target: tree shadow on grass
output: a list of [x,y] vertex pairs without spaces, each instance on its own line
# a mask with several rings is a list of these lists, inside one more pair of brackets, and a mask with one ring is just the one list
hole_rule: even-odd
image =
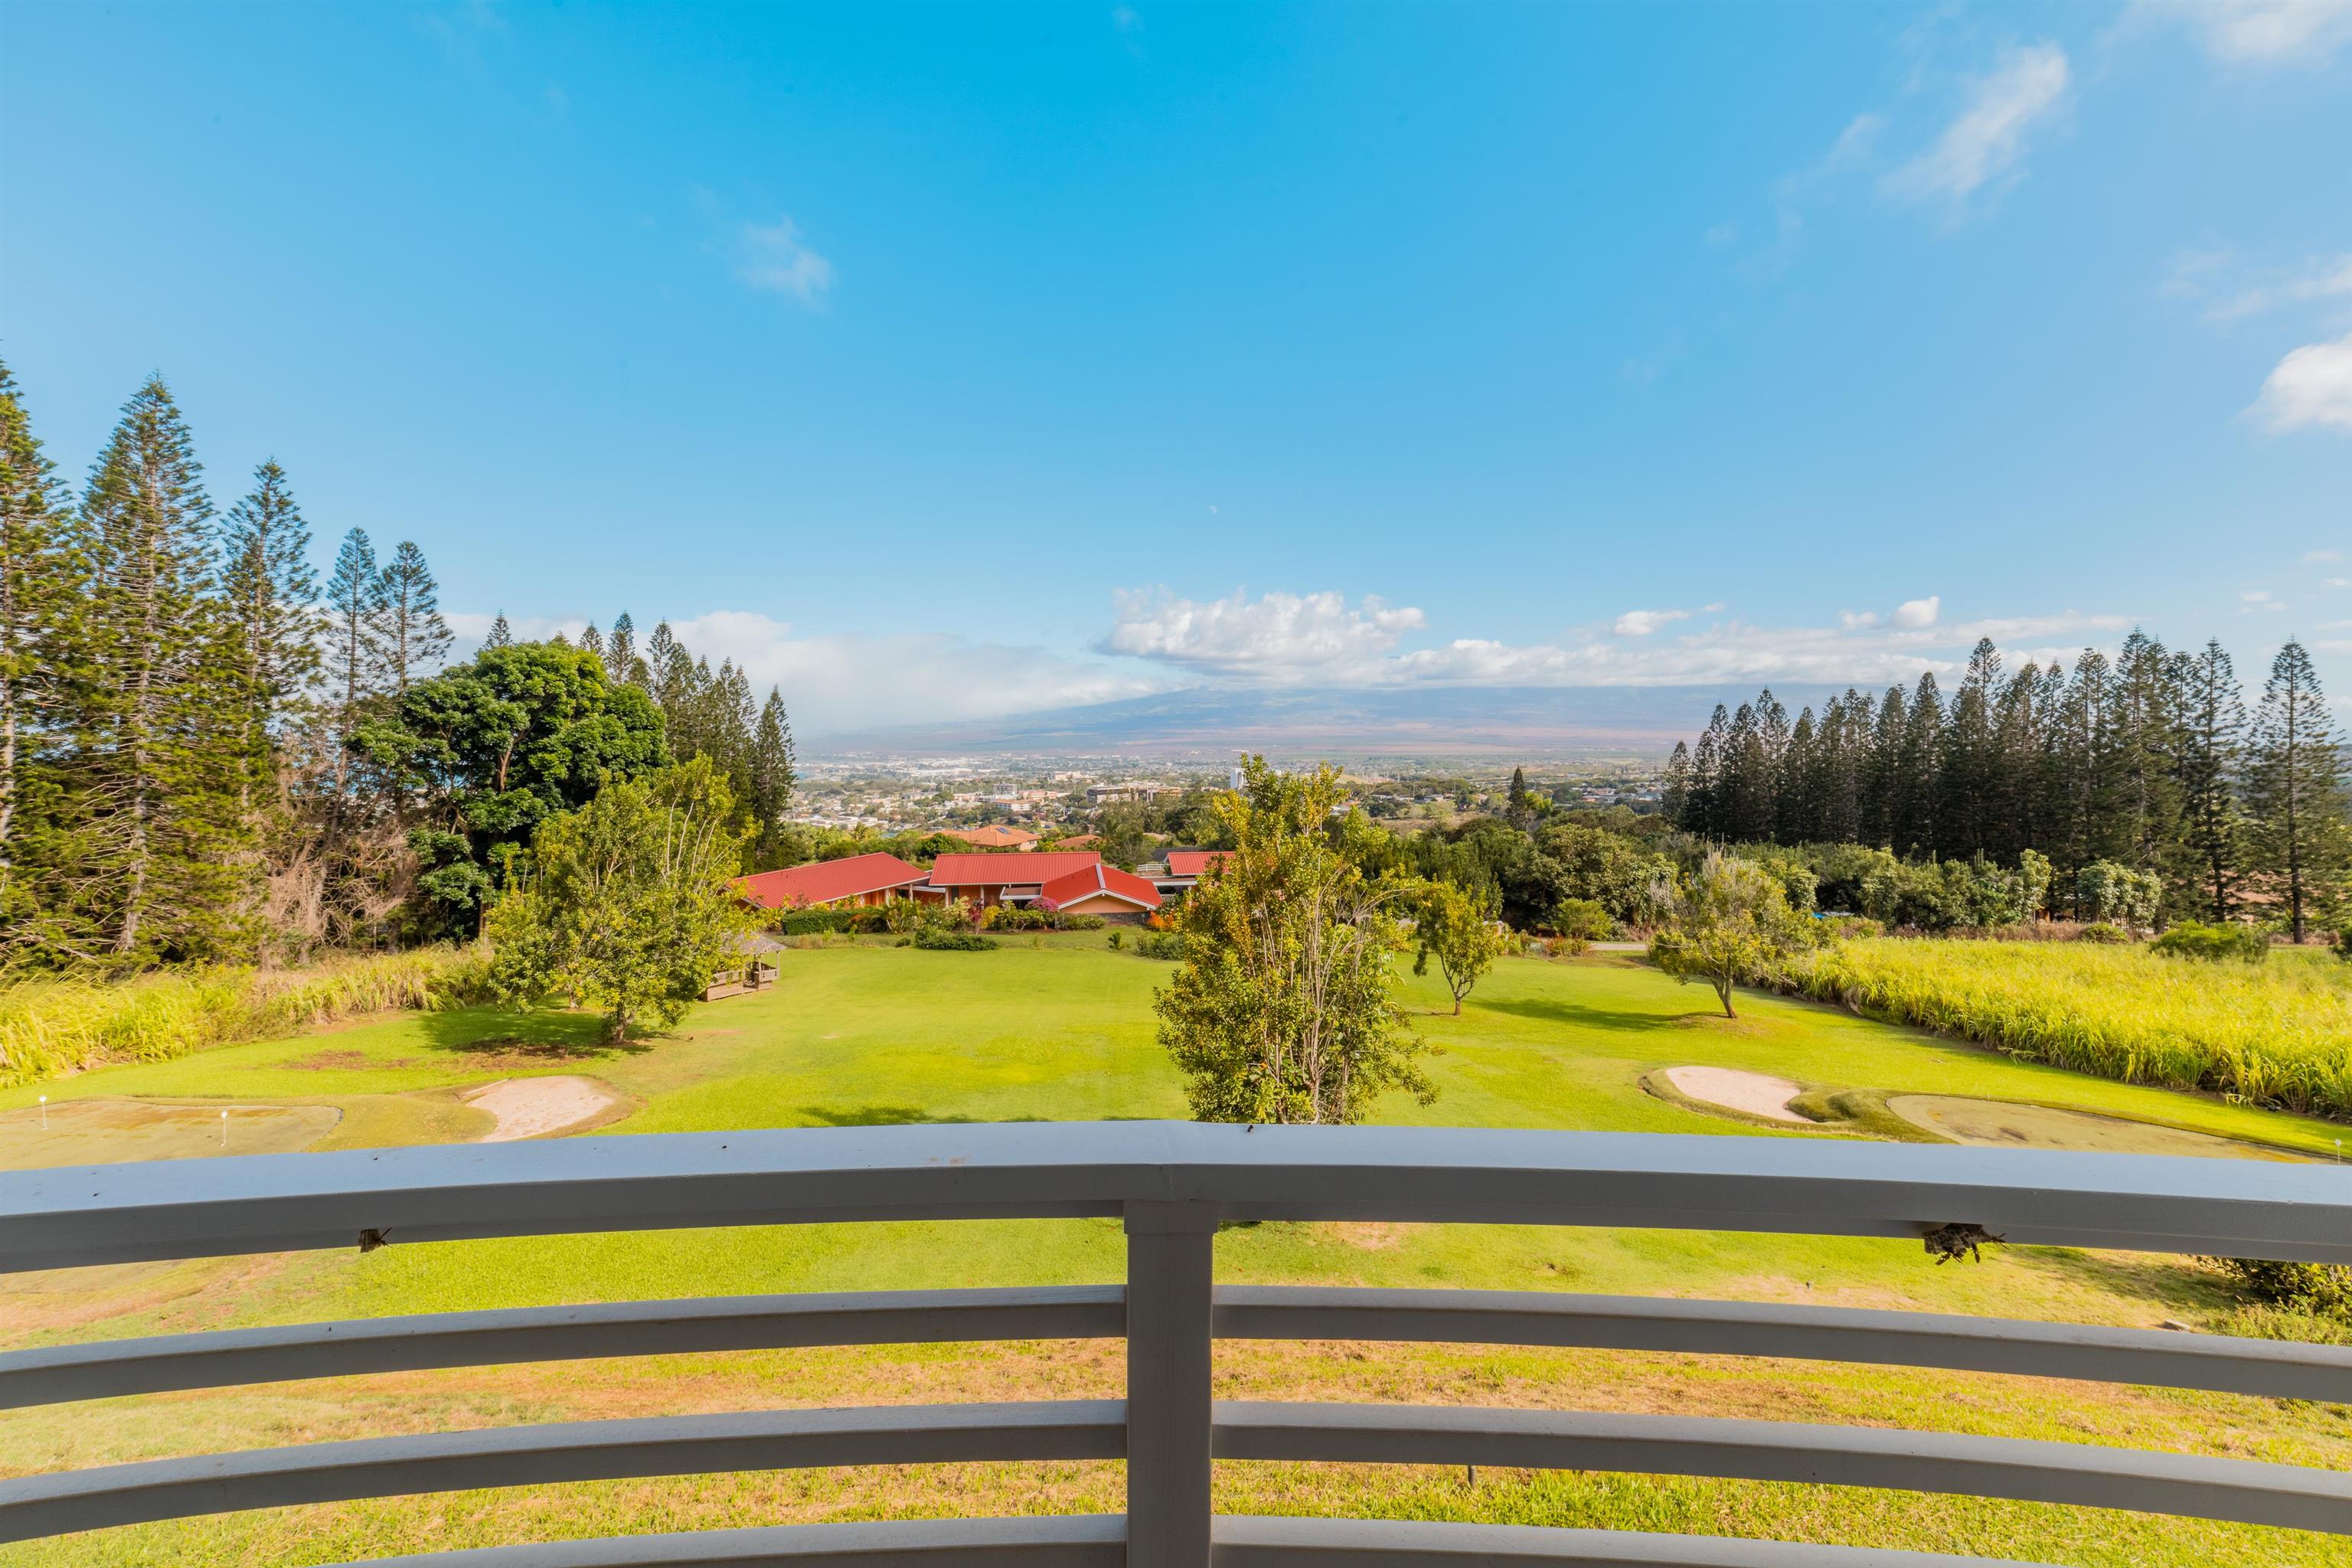
[[2158,1301],[2177,1309],[2213,1308],[2231,1304],[2231,1291],[2212,1271],[2183,1260],[2158,1255],[2115,1254],[2063,1247],[2034,1247],[2031,1255],[2033,1262],[2082,1286],[2114,1297]]
[[556,1061],[588,1061],[643,1054],[653,1047],[642,1039],[615,1045],[604,1039],[604,1021],[598,1014],[548,1011],[506,1012],[480,1008],[417,1014],[423,1034],[434,1050],[477,1058]]
[[1624,1033],[1656,1031],[1681,1026],[1683,1016],[1595,1007],[1570,1002],[1544,999],[1498,999],[1475,1003],[1484,1010],[1549,1024]]
[[935,1114],[915,1107],[873,1103],[860,1106],[804,1106],[798,1108],[799,1114],[815,1124],[836,1127],[974,1123],[976,1119],[968,1116]]

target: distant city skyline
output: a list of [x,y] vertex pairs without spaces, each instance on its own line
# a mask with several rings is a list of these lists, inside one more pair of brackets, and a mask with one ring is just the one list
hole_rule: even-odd
[[51,456],[77,486],[124,399],[159,368],[189,416],[215,505],[227,506],[265,457],[283,463],[327,561],[347,527],[423,545],[464,649],[502,612],[519,636],[667,618],[692,649],[777,686],[810,735],[974,721],[1204,686],[1238,691],[1877,686],[1956,667],[1980,635],[2020,661],[2115,644],[2136,625],[2179,645],[2221,638],[2251,691],[2285,637],[2305,640],[2341,712],[2352,696],[2352,0],[2194,5],[2101,5],[691,7],[25,5],[0,8],[0,345]]

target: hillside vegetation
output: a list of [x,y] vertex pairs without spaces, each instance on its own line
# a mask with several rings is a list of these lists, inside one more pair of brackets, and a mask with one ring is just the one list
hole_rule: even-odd
[[68,979],[26,981],[0,991],[0,1086],[17,1085],[103,1064],[163,1060],[213,1046],[281,1036],[370,1013],[397,1009],[434,1009],[452,1005],[470,994],[477,960],[457,949],[431,946],[402,952],[354,956],[300,970],[263,971],[236,966],[164,972],[128,983]]
[[1875,939],[1848,942],[1807,955],[1791,965],[1783,984],[1798,993],[1999,1048],[2011,1055],[2127,1082],[2201,1090],[2333,1119],[2352,1119],[2352,967],[2306,953],[2260,965],[2198,963],[2160,956],[2140,949],[2082,943]]

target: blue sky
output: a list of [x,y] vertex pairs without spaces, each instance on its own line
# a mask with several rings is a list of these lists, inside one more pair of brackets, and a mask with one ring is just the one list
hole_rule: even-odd
[[2017,658],[2115,640],[2136,621],[2177,642],[2220,635],[2254,675],[2288,633],[2311,642],[2339,700],[2352,688],[2352,0],[2251,0],[2240,5],[843,6],[11,5],[0,9],[0,342],[56,458],[78,477],[139,377],[161,367],[183,400],[222,502],[266,455],[286,465],[326,555],[345,527],[424,545],[460,629],[666,617],[783,688],[805,731],[1018,710],[1204,681],[1577,685],[1879,680],[1955,660],[1987,628]]

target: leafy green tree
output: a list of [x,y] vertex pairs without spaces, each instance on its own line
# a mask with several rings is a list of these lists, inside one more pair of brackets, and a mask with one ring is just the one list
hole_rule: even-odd
[[1734,1017],[1733,987],[1775,974],[1789,957],[1816,945],[1815,923],[1790,910],[1781,880],[1755,862],[1711,850],[1695,870],[1661,891],[1668,921],[1651,943],[1650,957],[1680,981],[1704,980],[1714,988],[1727,1017]]
[[1497,921],[1498,900],[1490,889],[1469,890],[1447,880],[1427,882],[1415,902],[1415,975],[1424,974],[1433,956],[1454,1001],[1453,1015],[1459,1016],[1464,1000],[1505,950],[1505,940]]
[[2246,787],[2255,862],[2276,899],[2285,906],[2291,940],[2303,943],[2315,919],[2332,916],[2345,902],[2347,870],[2352,870],[2352,826],[2348,826],[2343,740],[2336,733],[2315,668],[2300,641],[2290,640],[2274,658],[2256,721]]
[[[611,683],[594,654],[549,642],[482,648],[472,660],[412,684],[385,718],[363,726],[360,742],[370,758],[397,781],[410,803],[412,847],[425,862],[419,881],[426,904],[417,923],[429,934],[463,931],[488,901],[498,874],[510,867],[545,818],[583,806],[606,781],[625,781],[667,762],[661,719],[642,689]],[[463,840],[466,853],[455,854],[452,841]]]
[[737,956],[755,921],[733,893],[742,843],[727,783],[709,758],[699,758],[635,778],[609,780],[581,808],[542,820],[532,836],[532,872],[490,915],[494,984],[507,1001],[528,1004],[560,991],[605,1013],[607,1038],[619,1043],[645,1026],[673,1026],[723,965]]
[[2078,913],[2085,920],[2116,924],[2131,930],[2144,929],[2152,923],[2161,900],[2163,884],[2154,873],[2142,871],[2112,860],[2101,860],[2083,868],[2076,876],[2075,904]]
[[1309,773],[1282,773],[1252,755],[1243,761],[1244,787],[1219,797],[1217,809],[1234,847],[1217,877],[1204,879],[1183,904],[1178,920],[1187,955],[1170,984],[1154,994],[1161,1041],[1187,1079],[1188,1098],[1198,1120],[1257,1123],[1339,1123],[1363,1121],[1382,1090],[1403,1088],[1428,1102],[1435,1092],[1413,1060],[1423,1047],[1409,1032],[1394,995],[1398,978],[1391,957],[1402,942],[1393,910],[1412,895],[1410,882],[1375,882],[1363,870],[1374,830],[1360,812],[1341,810],[1347,795],[1337,771],[1325,764]]

